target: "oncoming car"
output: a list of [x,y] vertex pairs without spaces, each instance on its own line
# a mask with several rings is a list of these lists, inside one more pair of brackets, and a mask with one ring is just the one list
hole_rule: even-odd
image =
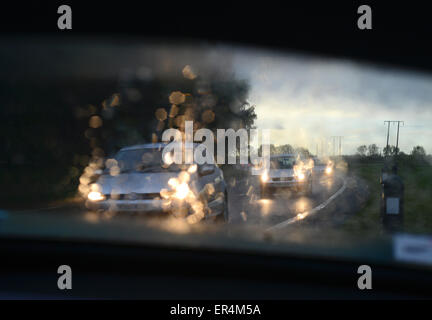
[[312,194],[312,176],[311,169],[307,166],[294,154],[283,154],[279,155],[272,155],[270,158],[270,168],[268,171],[264,170],[260,177],[261,197],[266,197],[272,195],[277,189],[288,188],[298,192],[302,191],[308,194]]
[[228,201],[227,190],[222,170],[216,165],[212,164],[196,165],[198,164],[180,165],[174,163],[167,165],[162,159],[164,144],[145,144],[122,148],[113,158],[106,161],[106,167],[102,174],[92,186],[92,190],[87,196],[86,206],[92,210],[106,210],[111,211],[171,213],[175,215],[193,220],[200,220],[206,218],[223,221],[228,221]]
[[333,162],[329,160],[327,161],[326,161],[317,157],[313,157],[312,159],[314,163],[313,169],[312,171],[314,175],[327,176],[329,176],[333,174],[334,170]]

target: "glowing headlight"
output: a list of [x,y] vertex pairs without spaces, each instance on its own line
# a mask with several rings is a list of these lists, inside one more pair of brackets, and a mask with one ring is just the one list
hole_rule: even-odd
[[264,182],[268,181],[269,177],[268,178],[268,174],[265,170],[264,172],[261,176],[262,183],[263,182]]
[[303,173],[299,173],[297,176],[298,180],[302,181],[303,180],[305,179],[305,175]]
[[96,191],[93,191],[88,194],[88,199],[92,201],[100,201],[105,199],[105,198],[101,193]]
[[176,187],[176,191],[174,195],[177,198],[181,200],[183,200],[188,194],[190,190],[188,185],[186,184],[188,183],[181,183]]
[[196,172],[197,170],[197,166],[198,165],[195,164],[191,165],[188,169],[188,173],[189,173],[191,174]]
[[332,173],[332,168],[330,167],[326,167],[326,171],[325,169],[326,174],[328,174]]

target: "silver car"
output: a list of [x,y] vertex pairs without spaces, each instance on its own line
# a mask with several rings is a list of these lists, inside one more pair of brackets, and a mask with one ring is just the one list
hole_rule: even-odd
[[154,212],[164,212],[178,214],[186,217],[195,215],[195,219],[211,218],[217,220],[228,221],[228,198],[226,185],[222,171],[217,165],[211,164],[195,165],[182,165],[172,164],[168,166],[162,160],[162,150],[166,144],[145,144],[122,148],[113,158],[106,161],[106,168],[96,182],[96,189],[88,194],[86,204],[89,209],[96,210]]
[[313,157],[312,159],[314,163],[313,169],[312,171],[314,176],[330,176],[333,174],[334,170],[333,166],[333,162],[329,160],[328,161],[324,161],[324,160],[317,157]]
[[311,170],[297,155],[291,154],[282,154],[278,155],[272,155],[270,158],[270,169],[262,172],[260,179],[260,183],[261,197],[264,198],[269,196],[279,189],[291,189],[297,192],[303,191],[309,195],[312,191],[312,174]]

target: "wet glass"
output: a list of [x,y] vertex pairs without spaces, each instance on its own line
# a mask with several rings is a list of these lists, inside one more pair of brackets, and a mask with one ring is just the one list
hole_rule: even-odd
[[[431,136],[432,74],[356,61],[265,49],[227,45],[215,46],[200,42],[188,43],[139,39],[124,39],[118,43],[92,38],[79,39],[17,38],[0,42],[0,141],[0,234],[7,237],[23,233],[36,238],[48,235],[57,239],[94,237],[115,242],[127,241],[184,243],[205,247],[231,248],[236,246],[252,250],[285,251],[327,256],[358,257],[396,262],[392,251],[395,234],[386,232],[380,219],[383,182],[394,164],[405,185],[403,228],[399,231],[424,236],[431,236],[432,149]],[[198,144],[207,143],[214,146],[212,153],[218,160],[215,172],[200,176],[197,167],[180,165],[162,166],[162,149],[120,149],[139,145],[161,143],[166,130],[175,129],[185,138],[187,122],[192,122],[191,130]],[[217,135],[219,130],[246,131],[244,142],[249,148],[251,129],[270,131],[270,169],[293,169],[300,180],[289,176],[273,177],[247,158],[247,165],[240,163],[241,147],[230,151]],[[138,210],[135,220],[115,210],[115,203],[105,212],[83,208],[86,201],[101,202],[114,199],[116,192],[129,201],[164,202],[163,210],[174,202],[185,209],[180,218],[164,214],[165,219],[155,219]],[[212,223],[212,211],[221,209],[229,213],[224,224]],[[191,208],[197,213],[194,219],[185,219]],[[397,113],[400,122],[384,123]],[[82,231],[94,228],[101,232],[84,235]],[[218,146],[225,149],[225,157],[218,158]],[[111,232],[116,227],[126,227],[128,232]],[[228,163],[227,154],[233,155],[237,163]],[[209,129],[214,135],[206,137],[201,129]],[[101,177],[109,191],[96,183]],[[253,146],[260,155],[262,145]],[[192,198],[191,189],[198,191]]]
[[292,169],[294,166],[296,162],[296,159],[293,157],[277,157],[279,158],[275,158],[271,159],[271,169]]

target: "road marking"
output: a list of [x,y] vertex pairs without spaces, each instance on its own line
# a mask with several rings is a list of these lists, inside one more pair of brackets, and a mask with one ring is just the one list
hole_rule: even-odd
[[296,216],[286,220],[271,227],[267,229],[266,228],[266,232],[269,232],[281,229],[293,223],[306,218],[307,216],[312,215],[326,207],[329,203],[330,203],[337,197],[345,191],[347,183],[346,179],[344,179],[344,182],[341,188],[337,191],[330,197],[324,202],[320,204],[312,209],[298,214]]

